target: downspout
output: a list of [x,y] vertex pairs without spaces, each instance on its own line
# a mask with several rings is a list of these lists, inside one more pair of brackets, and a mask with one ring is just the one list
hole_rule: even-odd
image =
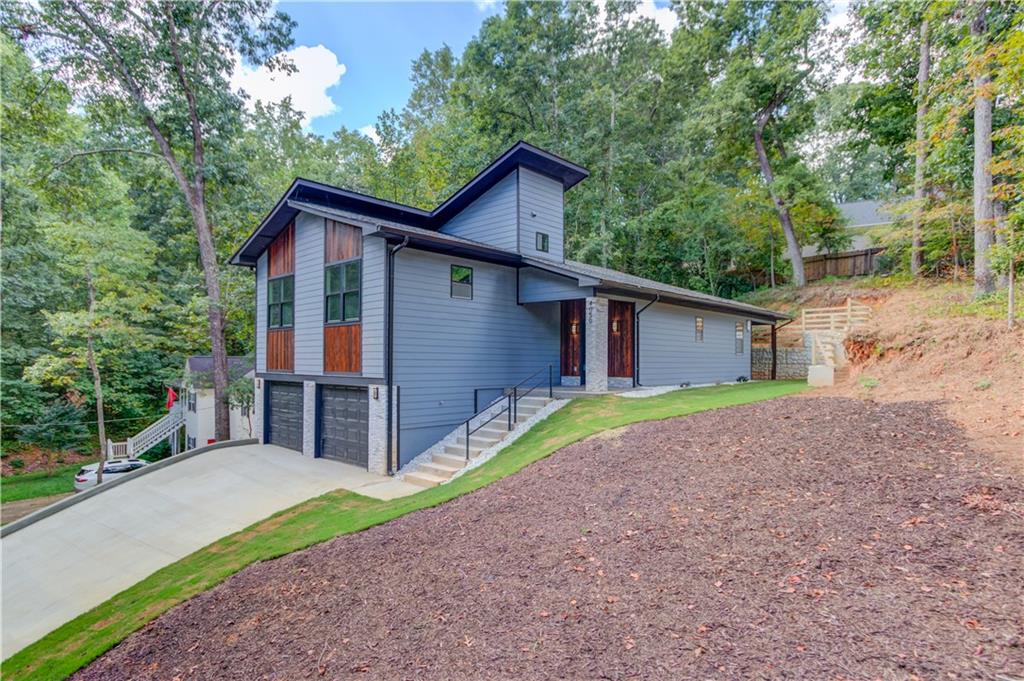
[[634,386],[640,386],[639,373],[639,360],[640,356],[639,352],[640,344],[640,314],[652,305],[660,300],[660,294],[656,294],[656,297],[645,305],[635,313],[634,334]]
[[410,238],[406,236],[402,242],[395,246],[389,246],[386,260],[387,276],[386,331],[386,351],[385,356],[386,364],[387,401],[386,434],[387,445],[386,450],[387,462],[386,471],[389,476],[393,476],[399,466],[392,466],[394,453],[393,440],[393,362],[394,340],[393,326],[394,316],[394,258],[398,251],[406,247]]

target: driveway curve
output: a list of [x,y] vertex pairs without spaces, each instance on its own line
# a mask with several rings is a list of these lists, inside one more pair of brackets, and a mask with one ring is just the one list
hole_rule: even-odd
[[211,450],[122,483],[2,538],[2,647],[4,660],[61,625],[167,565],[220,538],[300,502],[338,488],[364,492],[389,483],[388,479],[342,463],[301,456],[298,452],[271,445],[242,445]]
[[614,430],[564,449],[510,477],[449,503],[245,569],[211,590],[168,612],[78,673],[77,679],[326,679],[771,678],[1013,678],[1024,674],[1024,488],[1019,471],[1002,469],[991,458],[972,452],[959,429],[927,403],[879,404],[850,399],[793,397]]

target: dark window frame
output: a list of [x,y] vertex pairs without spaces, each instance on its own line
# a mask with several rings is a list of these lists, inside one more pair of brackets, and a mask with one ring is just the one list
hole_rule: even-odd
[[704,320],[703,316],[695,316],[695,333],[694,337],[696,343],[704,343]]
[[[287,329],[294,328],[294,301],[295,295],[294,272],[267,279],[267,329]],[[274,287],[281,283],[281,299],[276,302],[272,301],[272,292]],[[285,288],[284,281],[291,279],[291,293],[290,298],[284,298]],[[283,321],[286,306],[290,309],[291,319],[286,325]],[[275,306],[278,311],[278,323],[273,323],[273,313]]]
[[[450,298],[462,300],[473,300],[474,292],[473,269],[471,266],[452,264],[450,268]],[[468,270],[468,281],[456,281],[456,269]],[[468,285],[469,289],[469,295],[456,295],[456,284],[463,285]]]
[[535,233],[535,247],[537,251],[548,253],[550,248],[550,239],[547,233],[539,231]]
[[740,355],[744,354],[745,344],[745,323],[741,321],[735,323],[735,354]]
[[[362,311],[362,284],[363,278],[362,257],[359,256],[326,264],[324,270],[323,312],[324,326],[341,326],[361,323]],[[355,288],[346,288],[345,273],[347,266],[355,263],[358,269],[358,280]],[[345,311],[345,302],[347,297],[354,294],[358,300],[356,315],[351,318],[346,318]],[[327,284],[330,270],[339,270],[339,291],[329,293]],[[333,296],[338,298],[338,319],[332,319],[330,315],[330,300]]]

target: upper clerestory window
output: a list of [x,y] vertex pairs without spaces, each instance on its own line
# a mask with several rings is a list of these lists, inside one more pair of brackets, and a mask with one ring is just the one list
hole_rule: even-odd
[[536,250],[543,252],[549,252],[549,235],[545,233],[541,232],[536,232]]
[[451,298],[466,299],[473,299],[473,269],[469,267],[457,265],[451,265],[451,285],[450,292]]

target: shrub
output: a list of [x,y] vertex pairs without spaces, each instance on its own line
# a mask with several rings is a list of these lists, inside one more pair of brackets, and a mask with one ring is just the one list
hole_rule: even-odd
[[976,390],[985,390],[989,389],[992,385],[992,381],[990,379],[986,378],[980,381],[974,386]]
[[14,459],[10,461],[10,466],[15,469],[21,469],[25,467],[25,462],[21,459]]
[[860,380],[860,385],[867,389],[871,389],[876,388],[879,384],[879,380],[875,378],[871,377],[862,377]]

